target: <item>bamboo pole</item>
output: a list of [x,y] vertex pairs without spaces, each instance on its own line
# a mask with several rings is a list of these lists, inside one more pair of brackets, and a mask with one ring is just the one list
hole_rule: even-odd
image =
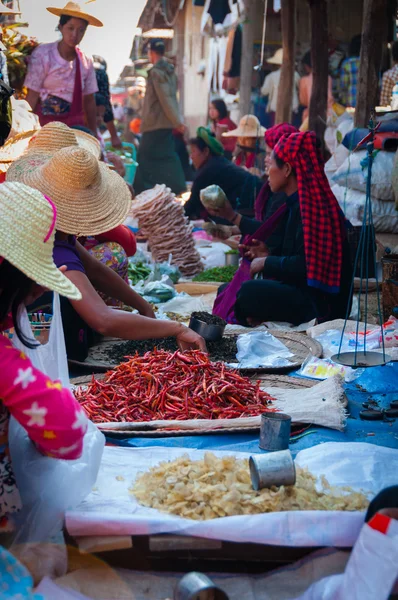
[[278,99],[275,123],[290,122],[292,115],[292,106],[295,66],[296,30],[296,0],[281,0],[281,20],[282,34],[283,62],[278,92]]
[[242,34],[242,48],[241,65],[240,88],[240,103],[239,108],[241,117],[251,112],[251,95],[252,89],[253,67],[254,46],[256,23],[259,18],[258,9],[258,4],[256,0],[245,0],[246,20],[243,25]]
[[362,38],[357,94],[357,102],[355,116],[355,127],[367,127],[371,111],[379,102],[379,72],[381,63],[383,42],[387,34],[387,20],[386,16],[387,4],[387,0],[364,0],[363,15]]
[[308,0],[310,8],[311,20],[311,56],[313,72],[313,83],[309,111],[309,129],[315,131],[320,140],[323,140],[326,127],[328,96],[328,47],[327,43],[328,37],[328,23],[327,0]]

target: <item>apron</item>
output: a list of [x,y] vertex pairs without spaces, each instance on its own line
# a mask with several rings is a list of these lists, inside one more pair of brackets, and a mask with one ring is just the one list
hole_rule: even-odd
[[48,123],[56,121],[62,122],[71,127],[75,125],[85,126],[85,118],[83,106],[83,92],[81,72],[81,54],[80,50],[76,48],[76,68],[74,88],[73,97],[69,112],[67,113],[56,115],[43,115],[40,102],[38,105],[36,114],[38,115],[40,123],[42,127]]

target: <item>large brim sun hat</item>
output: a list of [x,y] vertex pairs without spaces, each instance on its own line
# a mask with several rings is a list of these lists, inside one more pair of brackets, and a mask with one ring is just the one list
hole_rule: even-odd
[[131,207],[131,192],[125,181],[116,173],[110,170],[106,164],[98,161],[90,152],[81,148],[67,147],[52,154],[38,153],[28,153],[13,163],[7,172],[7,181],[17,181],[33,187],[52,199],[57,208],[57,229],[67,234],[79,236],[92,236],[109,231],[123,222]]
[[57,212],[54,204],[40,192],[21,183],[7,182],[0,185],[0,266],[3,258],[39,285],[73,300],[81,300],[81,294],[74,284],[55,266],[53,259],[53,251]]
[[267,59],[266,58],[266,62],[269,64],[272,64],[280,66],[283,64],[283,49],[281,48],[279,48],[271,58]]
[[0,147],[0,172],[6,172],[13,161],[20,157],[24,152],[28,146],[31,139],[37,132],[37,130],[32,130],[20,133],[8,139],[2,147]]
[[222,134],[223,137],[263,137],[266,130],[260,123],[258,119],[253,115],[246,115],[241,118],[238,128]]
[[33,130],[21,133],[7,140],[3,147],[0,148],[0,172],[4,172],[8,170],[10,164],[19,158],[26,152],[42,152],[51,153],[70,146],[81,147],[89,151],[98,159],[101,157],[101,149],[99,141],[93,136],[82,131],[69,128],[66,124],[56,121],[47,124],[39,130]]
[[82,19],[86,21],[91,25],[98,27],[103,27],[103,23],[98,19],[92,15],[87,13],[83,11],[79,3],[69,1],[63,8],[53,7],[47,7],[47,11],[59,17],[64,15]]
[[54,152],[67,147],[78,146],[92,153],[98,160],[101,156],[101,149],[99,141],[93,135],[77,129],[73,129],[61,122],[54,121],[47,124],[37,131],[29,142],[28,151],[33,152],[41,151],[48,152]]

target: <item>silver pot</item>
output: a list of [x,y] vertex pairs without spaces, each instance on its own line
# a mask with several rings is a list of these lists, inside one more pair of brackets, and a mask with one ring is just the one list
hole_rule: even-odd
[[240,256],[239,254],[230,254],[226,253],[225,256],[225,266],[239,266]]

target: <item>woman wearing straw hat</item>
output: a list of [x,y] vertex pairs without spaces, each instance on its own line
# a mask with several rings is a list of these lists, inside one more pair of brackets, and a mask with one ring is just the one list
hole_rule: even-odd
[[[69,390],[54,382],[33,366],[29,359],[12,345],[7,337],[0,335],[0,360],[1,364],[0,395],[0,539],[4,541],[4,534],[11,534],[15,527],[12,516],[21,509],[21,505],[8,448],[8,424],[11,415],[24,427],[29,437],[42,453],[68,460],[78,459],[82,452],[83,439],[87,426],[87,419]],[[0,187],[0,331],[14,327],[16,336],[29,348],[34,347],[33,340],[27,340],[21,332],[19,324],[20,309],[42,294],[45,288],[58,293],[76,302],[82,297],[76,286],[54,265],[53,251],[56,217],[55,205],[39,192],[20,183],[3,183]]]
[[30,58],[25,84],[28,89],[27,100],[34,111],[38,115],[42,126],[51,121],[62,121],[70,126],[87,124],[90,130],[96,135],[96,108],[94,95],[98,90],[96,76],[92,60],[82,53],[78,46],[84,36],[88,25],[102,27],[102,23],[93,16],[83,11],[79,4],[69,1],[64,8],[50,7],[46,10],[60,18],[58,28],[62,37],[60,41],[46,44],[42,44],[35,49]]
[[[76,236],[93,236],[110,230],[123,222],[130,208],[131,202],[130,190],[124,180],[84,149],[68,147],[51,154],[31,152],[14,162],[7,173],[7,180],[26,183],[52,199],[58,210],[56,239],[54,250],[54,262],[68,267],[67,276],[82,292],[82,301],[61,302],[67,352],[69,358],[82,361],[87,357],[88,348],[94,332],[104,335],[126,339],[141,339],[175,337],[182,348],[197,347],[205,350],[204,340],[194,332],[178,322],[155,320],[152,309],[148,303],[131,289],[117,274],[91,256],[76,240]],[[106,305],[96,290],[115,298],[139,311],[140,315],[114,310]]]
[[237,145],[235,151],[234,163],[246,169],[252,173],[261,176],[262,170],[259,159],[259,155],[264,152],[261,143],[266,130],[261,125],[256,116],[248,114],[242,117],[239,124],[239,127],[223,134],[223,138],[237,138]]

